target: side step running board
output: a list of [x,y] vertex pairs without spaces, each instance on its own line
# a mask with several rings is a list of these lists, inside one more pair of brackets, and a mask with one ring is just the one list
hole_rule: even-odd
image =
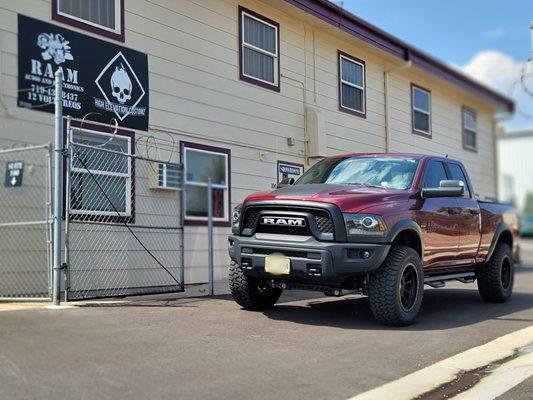
[[476,280],[475,272],[464,272],[466,273],[461,273],[442,275],[429,276],[424,278],[424,283],[432,287],[437,288],[445,287],[446,281],[455,280],[459,281],[463,283],[472,283]]

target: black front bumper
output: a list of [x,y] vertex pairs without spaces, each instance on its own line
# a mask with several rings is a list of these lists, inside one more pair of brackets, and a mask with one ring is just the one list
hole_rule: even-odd
[[[305,283],[337,287],[343,287],[345,283],[353,282],[355,277],[364,275],[378,268],[386,257],[390,248],[390,244],[322,242],[309,236],[263,234],[258,233],[251,237],[237,236],[233,235],[228,238],[229,252],[231,259],[241,267],[249,275],[284,282]],[[273,275],[265,272],[265,256],[278,252],[290,258],[290,275]],[[370,256],[366,258],[362,257],[365,251],[370,252]]]

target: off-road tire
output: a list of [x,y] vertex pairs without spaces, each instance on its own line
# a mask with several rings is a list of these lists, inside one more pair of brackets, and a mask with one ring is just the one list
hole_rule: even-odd
[[249,310],[260,311],[270,309],[278,300],[283,290],[276,288],[271,288],[265,280],[247,276],[237,264],[232,264],[229,270],[229,280],[230,290],[233,298],[242,308]]
[[506,302],[511,297],[514,281],[514,267],[511,247],[504,243],[498,243],[490,259],[481,266],[476,272],[478,290],[481,297],[485,302],[498,303]]
[[[383,264],[369,276],[368,292],[370,308],[375,319],[382,324],[393,326],[406,326],[412,324],[419,312],[422,302],[424,286],[424,279],[422,263],[418,254],[414,249],[403,246],[393,246]],[[401,287],[402,277],[405,273],[417,276],[413,281],[413,290],[417,290],[413,298],[411,294],[409,304],[405,304],[401,295],[402,292]]]

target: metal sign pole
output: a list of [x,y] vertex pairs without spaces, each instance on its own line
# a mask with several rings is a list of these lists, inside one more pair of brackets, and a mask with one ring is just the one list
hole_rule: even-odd
[[61,251],[62,243],[61,238],[62,234],[61,230],[62,200],[62,168],[63,164],[62,155],[63,142],[62,133],[63,114],[62,105],[62,92],[63,74],[60,68],[55,72],[55,121],[54,162],[54,217],[53,268],[53,278],[52,297],[54,305],[60,305],[60,290],[61,258]]
[[73,137],[71,125],[71,117],[67,115],[66,138],[65,144],[66,162],[66,166],[65,191],[65,227],[64,250],[65,271],[64,278],[64,302],[68,302],[68,291],[70,287],[70,244],[69,240],[70,224],[70,214],[71,176],[72,154],[71,142]]
[[209,295],[212,296],[214,295],[214,277],[213,254],[213,213],[212,190],[212,183],[211,179],[208,180],[207,195],[207,203],[208,225],[208,262],[209,284]]

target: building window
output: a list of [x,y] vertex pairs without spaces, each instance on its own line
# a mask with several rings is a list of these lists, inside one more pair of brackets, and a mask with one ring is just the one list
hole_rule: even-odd
[[412,120],[414,133],[418,133],[427,136],[431,136],[431,95],[430,91],[418,86],[412,85],[411,89],[412,105]]
[[463,147],[468,150],[477,151],[477,122],[476,113],[474,110],[464,107],[462,109],[462,121],[463,143]]
[[252,83],[278,91],[279,91],[279,24],[273,21],[244,8],[239,7],[239,18],[240,56],[240,79]]
[[181,188],[181,169],[180,165],[174,164],[158,163],[158,187],[164,189],[170,189],[177,190]]
[[212,198],[214,222],[218,225],[229,226],[230,202],[230,150],[209,146],[182,142],[182,159],[184,167],[185,199],[185,219],[188,224],[204,224],[207,220],[207,192],[208,180],[211,179],[212,185]]
[[52,0],[52,18],[58,21],[124,42],[124,0]]
[[365,62],[353,57],[339,51],[339,94],[340,110],[360,116],[365,117],[366,113],[365,68]]
[[134,177],[131,154],[133,143],[133,133],[118,132],[113,135],[104,131],[101,126],[85,123],[83,129],[73,127],[71,135],[71,141],[82,146],[74,146],[70,166],[71,170],[70,193],[70,212],[76,219],[116,222],[120,219],[122,221],[131,221],[133,217]]

